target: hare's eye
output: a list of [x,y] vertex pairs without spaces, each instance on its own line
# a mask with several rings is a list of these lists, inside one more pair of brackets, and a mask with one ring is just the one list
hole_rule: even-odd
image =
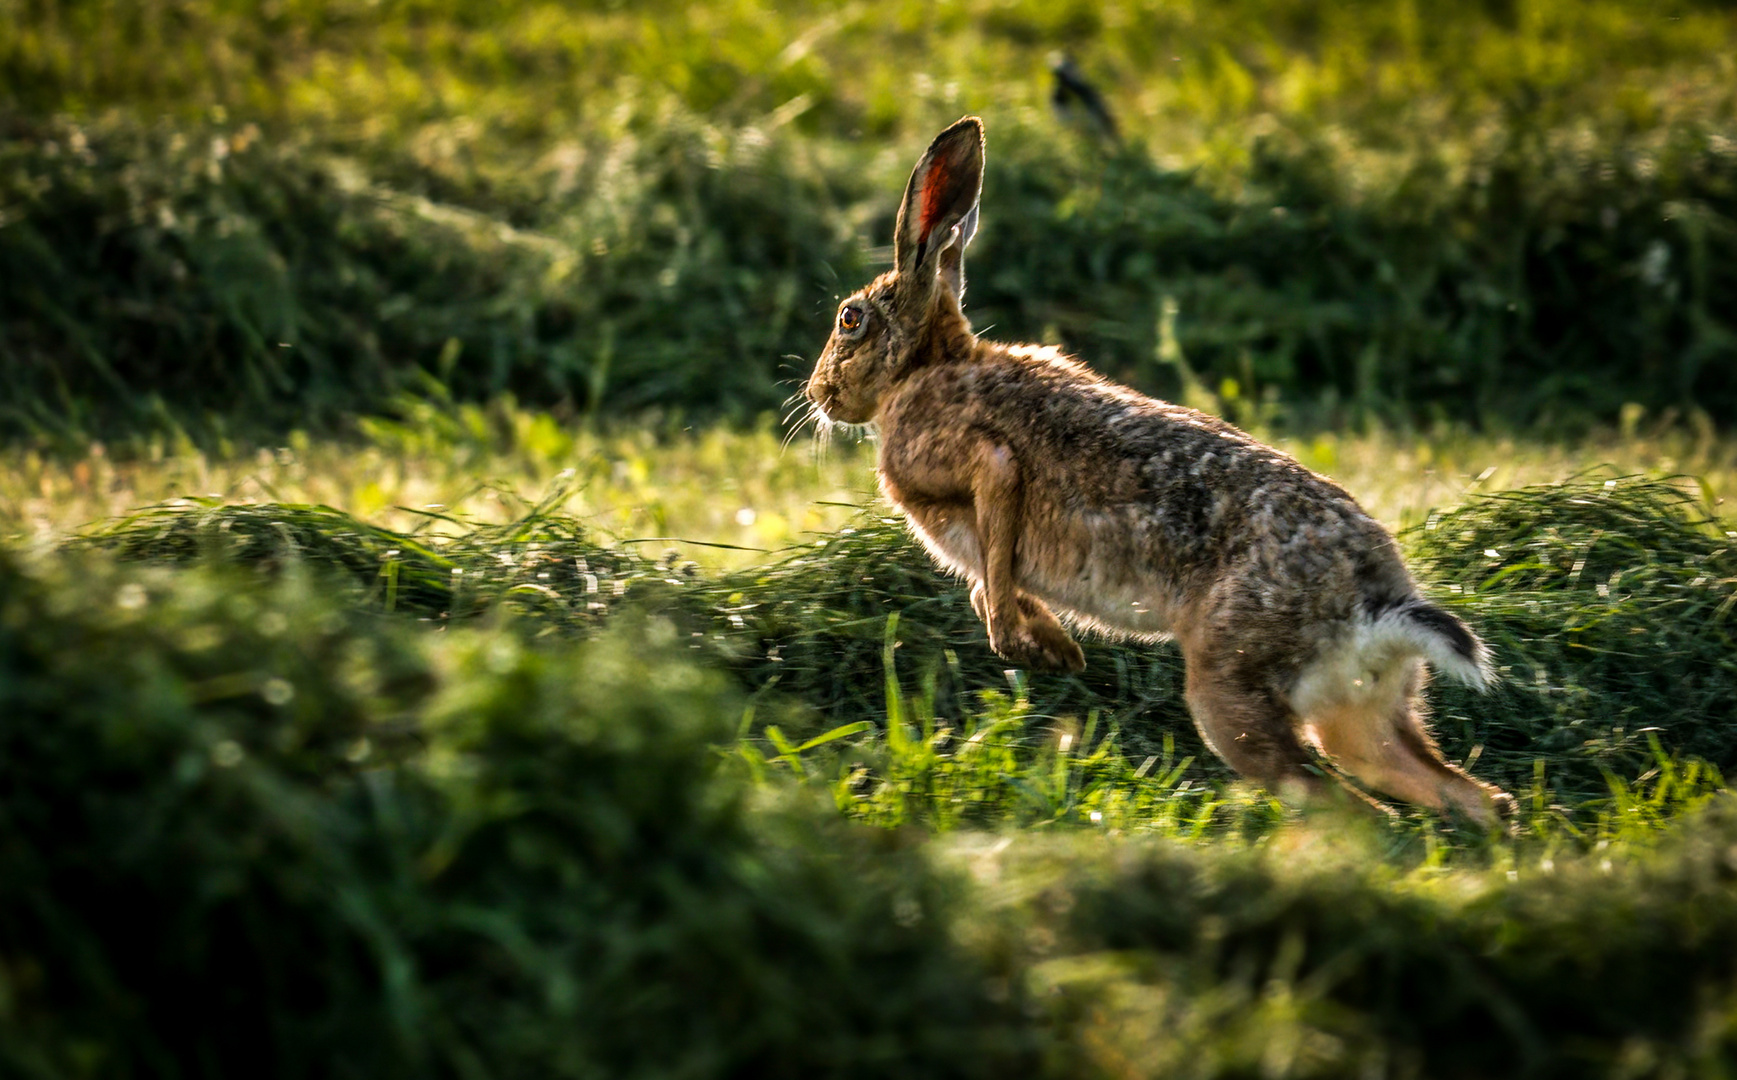
[[852,305],[841,309],[838,319],[839,328],[848,332],[856,331],[863,323],[863,314],[860,308]]

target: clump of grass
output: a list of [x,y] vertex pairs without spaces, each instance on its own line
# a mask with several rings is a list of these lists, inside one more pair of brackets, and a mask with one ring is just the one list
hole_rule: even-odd
[[1452,591],[1446,596],[1491,642],[1504,678],[1495,693],[1476,698],[1462,690],[1443,686],[1440,724],[1484,746],[1484,761],[1512,776],[1531,758],[1547,757],[1562,784],[1596,783],[1587,765],[1610,768],[1618,761],[1644,762],[1648,740],[1654,736],[1678,752],[1708,759],[1727,771],[1737,764],[1737,728],[1732,727],[1734,689],[1737,685],[1737,542],[1705,506],[1674,483],[1595,473],[1563,482],[1481,497],[1432,517],[1404,537],[1422,578]]
[[251,565],[270,575],[291,566],[346,580],[362,603],[427,619],[463,618],[506,607],[558,625],[591,625],[632,586],[680,585],[694,577],[691,563],[677,568],[669,558],[656,563],[631,551],[604,549],[573,517],[547,512],[565,494],[559,489],[511,523],[488,525],[461,522],[435,511],[421,511],[424,526],[457,526],[461,531],[438,536],[425,531],[398,532],[365,523],[332,507],[297,504],[232,505],[213,499],[186,500],[145,509],[87,532],[76,545],[106,548],[123,560],[168,563],[208,562]]
[[1280,830],[1255,847],[1024,837],[998,850],[967,841],[953,850],[1001,895],[1018,897],[1036,960],[1034,978],[1083,1002],[1082,1036],[1109,1069],[1133,1075],[1226,1076],[1716,1076],[1737,1049],[1731,1018],[1737,995],[1729,960],[1737,941],[1736,802],[1726,793],[1685,817],[1660,845],[1611,843],[1583,853],[1519,849],[1486,870],[1428,865],[1404,872],[1377,853],[1381,841],[1348,822],[1317,822]]
[[0,365],[12,390],[0,408],[0,435],[62,442],[143,431],[186,431],[207,441],[239,430],[273,432],[297,425],[333,429],[428,388],[470,402],[509,394],[575,415],[664,407],[744,419],[778,405],[784,355],[806,351],[814,333],[808,317],[836,275],[859,276],[844,221],[829,211],[848,174],[822,175],[806,154],[678,112],[587,135],[574,178],[558,198],[545,190],[484,209],[430,200],[419,184],[382,180],[373,164],[300,134],[264,134],[256,124],[163,125],[112,115],[85,123],[52,117],[0,127],[0,274],[19,285],[0,296]]
[[[1132,761],[1172,752],[1195,758],[1206,778],[1228,776],[1197,738],[1183,702],[1181,661],[1174,649],[1087,642],[1088,669],[1079,675],[1016,675],[991,653],[962,587],[939,572],[894,519],[871,517],[762,567],[716,575],[603,548],[570,519],[543,507],[510,524],[478,528],[438,543],[362,525],[338,511],[320,508],[194,504],[154,509],[91,534],[84,540],[134,559],[184,561],[206,555],[271,567],[289,559],[342,568],[369,603],[446,618],[511,607],[531,629],[588,634],[622,597],[668,614],[694,646],[729,666],[749,690],[800,704],[806,716],[784,718],[796,742],[845,725],[888,720],[887,676],[896,668],[939,723],[957,729],[985,691],[1019,681],[1025,726],[1078,724],[1094,714]],[[1427,590],[1462,613],[1492,644],[1504,678],[1493,693],[1478,695],[1445,684],[1435,691],[1437,734],[1451,758],[1474,761],[1478,775],[1571,807],[1610,796],[1610,777],[1635,777],[1654,763],[1653,742],[1728,772],[1737,766],[1737,736],[1730,727],[1737,687],[1731,608],[1737,577],[1729,538],[1670,482],[1594,477],[1476,498],[1404,535]]]

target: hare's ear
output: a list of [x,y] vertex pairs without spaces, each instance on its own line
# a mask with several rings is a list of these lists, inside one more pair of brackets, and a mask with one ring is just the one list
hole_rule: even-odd
[[904,291],[925,299],[933,289],[938,274],[945,268],[956,293],[963,292],[963,249],[975,232],[984,158],[982,123],[975,117],[965,117],[938,135],[920,158],[910,178],[895,230],[894,261]]
[[959,226],[956,238],[940,252],[938,271],[940,277],[948,282],[955,296],[962,305],[965,289],[963,263],[965,250],[975,235],[978,221],[979,207],[974,204]]

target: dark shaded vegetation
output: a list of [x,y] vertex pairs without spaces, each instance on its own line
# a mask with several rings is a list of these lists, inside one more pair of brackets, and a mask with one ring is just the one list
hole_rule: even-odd
[[[208,558],[280,570],[286,565],[345,571],[361,603],[443,620],[507,608],[528,633],[591,633],[624,604],[669,614],[702,649],[739,673],[745,688],[790,698],[812,712],[798,734],[886,716],[884,641],[889,616],[898,616],[898,671],[940,715],[958,720],[981,690],[1007,687],[1004,662],[991,653],[962,587],[940,574],[897,522],[875,518],[768,565],[714,578],[630,553],[603,550],[572,520],[534,508],[519,523],[482,528],[440,545],[368,526],[328,507],[188,505],[147,511],[85,538],[125,559],[178,563]],[[1486,695],[1445,683],[1434,690],[1437,733],[1451,758],[1476,756],[1479,775],[1521,792],[1533,786],[1536,763],[1546,761],[1550,797],[1573,805],[1607,791],[1606,775],[1633,776],[1651,762],[1653,737],[1669,750],[1737,771],[1737,633],[1732,616],[1737,570],[1732,539],[1681,489],[1665,482],[1593,477],[1481,498],[1434,517],[1403,537],[1427,590],[1474,625],[1493,647],[1503,681]],[[1122,751],[1136,758],[1162,752],[1167,737],[1213,769],[1217,761],[1198,741],[1182,701],[1182,663],[1173,648],[1087,643],[1088,669],[1078,676],[1036,675],[1027,684],[1035,723],[1096,713],[1119,729]]]
[[723,172],[708,161],[704,133],[691,121],[623,137],[587,166],[583,199],[568,199],[558,215],[537,208],[534,232],[513,227],[511,206],[484,212],[445,205],[376,182],[357,164],[303,139],[281,143],[247,130],[112,123],[86,128],[55,122],[17,126],[0,146],[0,202],[12,215],[0,232],[0,274],[14,284],[0,294],[0,362],[10,389],[0,419],[11,432],[73,437],[184,425],[199,433],[339,426],[346,417],[389,409],[397,396],[438,378],[445,394],[472,401],[512,394],[528,402],[575,411],[670,408],[741,418],[777,404],[779,357],[806,337],[815,299],[803,284],[847,258],[844,237],[818,181],[799,168],[744,149]]
[[[13,433],[76,437],[182,424],[198,431],[340,426],[347,415],[382,411],[432,377],[461,400],[512,394],[527,403],[585,413],[672,409],[697,417],[740,419],[778,406],[824,336],[831,300],[872,273],[863,245],[886,241],[900,180],[884,166],[864,175],[862,149],[823,155],[789,135],[762,146],[673,114],[591,150],[569,195],[471,209],[431,201],[305,139],[275,140],[252,129],[16,122],[0,151],[0,272],[17,284],[0,296],[0,358],[11,388],[2,420]],[[1728,314],[1737,308],[1737,160],[1688,137],[1641,174],[1562,162],[1518,138],[1464,179],[1385,206],[1351,206],[1305,151],[1263,153],[1248,191],[1229,198],[1131,148],[1108,160],[1085,159],[1038,130],[994,127],[983,233],[970,262],[972,315],[1001,339],[1060,340],[1107,373],[1168,397],[1182,393],[1183,372],[1159,346],[1162,311],[1174,304],[1180,355],[1232,410],[1266,404],[1270,420],[1344,417],[1558,424],[1612,419],[1625,403],[1737,417],[1737,341]]]
[[0,552],[0,1001],[0,1073],[9,1076],[451,1076],[888,1075],[1000,1076],[1041,1073],[1048,1037],[1027,1013],[1005,949],[966,950],[951,935],[959,885],[908,851],[797,804],[750,803],[748,790],[713,751],[732,731],[740,699],[642,625],[582,646],[537,651],[498,631],[435,640],[323,599],[313,566],[271,585],[225,573],[127,574],[88,558],[32,570]]
[[1656,159],[1619,152],[1609,161],[1566,161],[1520,116],[1504,139],[1459,179],[1423,162],[1380,202],[1358,201],[1321,147],[1258,145],[1247,190],[1234,201],[1213,195],[1192,176],[1161,171],[1138,149],[1104,163],[1058,160],[1052,144],[1026,135],[992,153],[983,213],[994,223],[981,246],[970,298],[976,319],[1006,338],[1059,338],[1105,373],[1174,399],[1182,377],[1165,363],[1159,329],[1165,303],[1174,302],[1176,345],[1210,390],[1229,389],[1224,408],[1258,417],[1263,396],[1279,417],[1380,419],[1400,424],[1443,419],[1550,427],[1616,417],[1623,405],[1704,409],[1723,422],[1737,414],[1737,187],[1737,155],[1711,154],[1703,137],[1685,135]]

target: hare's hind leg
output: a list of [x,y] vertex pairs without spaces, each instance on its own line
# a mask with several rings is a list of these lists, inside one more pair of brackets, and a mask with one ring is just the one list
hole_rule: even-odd
[[1322,801],[1338,785],[1330,784],[1297,734],[1296,719],[1287,705],[1250,673],[1199,662],[1195,656],[1186,656],[1186,699],[1197,728],[1208,747],[1241,775],[1258,782],[1289,803]]
[[1399,799],[1441,811],[1454,808],[1482,826],[1491,826],[1512,806],[1512,799],[1504,791],[1476,780],[1443,758],[1425,726],[1418,686],[1415,676],[1406,692],[1395,699],[1378,698],[1324,707],[1308,718],[1306,728],[1335,764],[1369,787]]

